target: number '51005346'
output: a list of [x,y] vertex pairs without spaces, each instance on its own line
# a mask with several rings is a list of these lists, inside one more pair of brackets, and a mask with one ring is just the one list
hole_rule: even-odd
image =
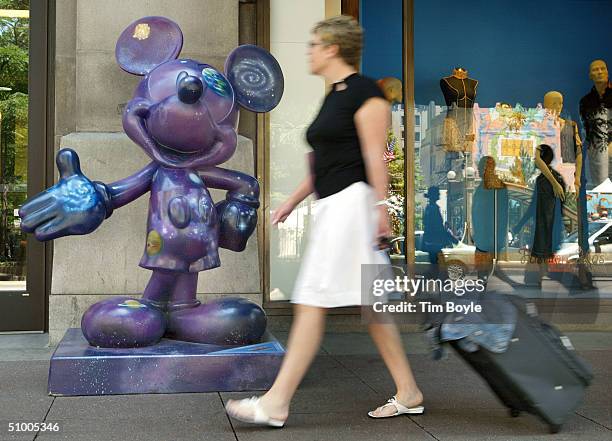
[[9,422],[8,425],[8,432],[36,432],[40,431],[45,432],[59,432],[60,428],[59,423],[45,422],[40,423],[38,422],[34,423],[18,422]]

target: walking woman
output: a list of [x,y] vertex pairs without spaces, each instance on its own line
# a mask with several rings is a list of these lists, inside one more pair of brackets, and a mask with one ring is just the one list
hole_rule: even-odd
[[[307,130],[307,139],[312,148],[310,173],[290,196],[272,215],[272,224],[283,222],[297,205],[313,192],[318,196],[310,238],[296,282],[292,298],[295,314],[289,336],[286,354],[279,373],[271,389],[262,396],[237,401],[229,400],[226,409],[230,416],[245,422],[282,427],[289,414],[291,400],[320,346],[324,331],[327,308],[362,304],[361,291],[361,264],[389,264],[386,253],[377,250],[377,242],[391,233],[385,201],[389,179],[383,157],[390,118],[389,104],[375,82],[357,73],[355,67],[359,62],[362,45],[362,29],[352,17],[340,16],[319,22],[313,29],[308,53],[311,73],[324,77],[332,86],[323,103],[318,115]],[[369,331],[395,382],[396,394],[383,405],[367,414],[374,418],[390,417],[404,414],[421,414],[423,397],[417,386],[403,348],[397,326],[388,322],[369,324]]]

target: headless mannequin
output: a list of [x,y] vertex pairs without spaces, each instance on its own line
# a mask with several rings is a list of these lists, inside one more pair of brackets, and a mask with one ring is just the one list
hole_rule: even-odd
[[464,108],[472,108],[474,104],[476,95],[476,90],[478,85],[478,81],[474,79],[468,78],[468,71],[462,67],[458,67],[453,70],[453,75],[440,79],[440,86],[445,99],[446,104],[449,108],[454,105]]
[[554,184],[548,179],[548,173],[561,188],[560,194],[564,194],[563,182],[559,173],[549,168],[553,158],[552,148],[546,145],[539,145],[536,150],[536,160],[547,168],[547,173],[543,170],[536,180],[533,197],[526,212],[516,225],[511,229],[515,235],[521,230],[526,222],[530,219],[534,219],[534,227],[533,240],[531,248],[531,257],[525,271],[525,283],[535,282],[540,288],[542,277],[546,272],[548,261],[560,247],[563,226],[562,215],[562,206],[557,202],[558,195]]
[[472,126],[472,109],[475,103],[476,91],[478,85],[478,81],[467,77],[468,73],[466,69],[458,67],[453,70],[453,75],[440,79],[440,85],[446,104],[448,108],[446,118],[444,122],[444,143],[446,151],[454,151],[471,152],[473,142],[475,138]]

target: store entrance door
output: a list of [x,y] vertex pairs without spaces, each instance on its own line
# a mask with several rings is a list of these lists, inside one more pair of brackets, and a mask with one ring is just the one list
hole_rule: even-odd
[[45,185],[46,143],[47,37],[47,2],[24,0],[3,1],[0,11],[0,111],[0,333],[23,332],[44,332],[46,324],[45,268],[45,246],[21,232],[18,209],[29,196],[42,190]]

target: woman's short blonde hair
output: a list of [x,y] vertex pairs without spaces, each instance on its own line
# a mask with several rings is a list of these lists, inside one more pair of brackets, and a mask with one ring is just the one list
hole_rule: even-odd
[[325,45],[336,45],[340,48],[338,55],[349,65],[357,67],[360,61],[362,48],[363,29],[353,17],[345,15],[341,15],[318,22],[313,28],[312,32],[319,36]]

